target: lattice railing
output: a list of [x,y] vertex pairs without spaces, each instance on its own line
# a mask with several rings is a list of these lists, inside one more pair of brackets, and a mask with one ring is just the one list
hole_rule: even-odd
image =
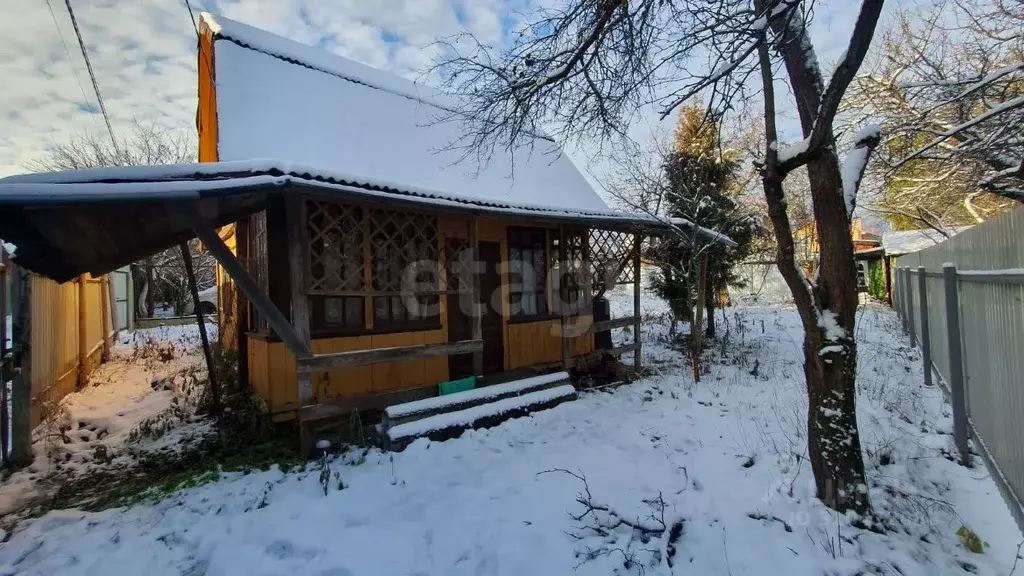
[[324,294],[339,293],[362,290],[364,286],[363,210],[357,206],[310,200],[307,204],[309,251],[310,293]]
[[633,267],[629,265],[634,241],[634,235],[630,233],[601,229],[591,229],[590,234],[590,264],[592,276],[592,289],[596,298],[616,284],[632,283],[634,279],[634,272]]
[[553,294],[555,312],[564,302],[572,313],[577,313],[589,308],[591,297],[590,287],[591,283],[590,266],[588,262],[589,250],[586,233],[580,231],[572,230],[565,233],[564,261],[561,261],[562,253],[558,245],[559,237],[557,233],[552,233],[550,251],[554,274],[552,279],[553,285],[558,291]]
[[373,290],[386,292],[403,290],[403,276],[419,285],[432,285],[433,290],[437,291],[437,222],[435,217],[422,214],[375,210],[370,213],[371,219],[371,248],[373,256]]

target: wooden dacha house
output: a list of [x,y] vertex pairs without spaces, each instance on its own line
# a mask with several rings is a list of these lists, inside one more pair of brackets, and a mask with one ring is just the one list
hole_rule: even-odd
[[[497,149],[486,165],[463,161],[463,152],[448,148],[468,129],[451,100],[429,88],[230,20],[205,14],[201,18],[198,63],[199,164],[99,169],[23,175],[0,180],[0,236],[18,245],[17,261],[27,268],[62,282],[84,272],[101,274],[197,235],[218,261],[220,340],[239,350],[239,370],[278,421],[298,417],[303,424],[437,396],[440,383],[472,378],[476,387],[571,369],[575,359],[595,352],[595,334],[629,326],[636,337],[631,345],[605,351],[614,357],[630,353],[639,368],[640,247],[642,239],[678,227],[648,215],[611,211],[552,140],[540,135],[513,153]],[[594,318],[605,290],[621,282],[634,286],[634,315],[626,318]],[[515,396],[524,388],[501,394],[475,393],[480,398]],[[730,241],[705,230],[708,241]]]

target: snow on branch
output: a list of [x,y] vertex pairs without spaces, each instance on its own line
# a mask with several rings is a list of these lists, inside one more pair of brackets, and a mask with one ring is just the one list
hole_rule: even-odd
[[861,181],[871,155],[880,142],[880,126],[876,124],[870,124],[863,127],[855,137],[854,148],[848,153],[841,166],[841,178],[847,215],[852,218]]
[[496,146],[511,149],[538,125],[547,127],[555,139],[623,137],[643,109],[656,105],[664,117],[698,93],[708,94],[709,106],[722,109],[749,95],[746,79],[757,71],[756,47],[767,40],[767,29],[777,20],[798,20],[802,28],[808,11],[802,9],[805,0],[767,0],[760,12],[745,2],[719,0],[708,2],[665,2],[661,0],[571,0],[560,7],[539,9],[503,50],[487,46],[471,35],[459,35],[440,41],[441,55],[431,71],[444,79],[442,87],[462,102],[459,114],[472,119],[473,125],[453,147],[492,152]]
[[805,82],[817,87],[818,97],[815,102],[797,101],[798,108],[804,109],[804,115],[812,119],[813,124],[809,128],[805,126],[806,144],[803,149],[779,161],[779,170],[785,174],[804,164],[833,140],[832,126],[842,98],[864,59],[870,46],[883,4],[883,0],[863,0],[849,43],[827,86],[822,91],[823,77],[806,29],[796,29],[791,24],[789,30],[777,30],[780,34],[793,40],[783,47],[784,56],[791,71],[802,68],[798,73],[805,77]]
[[[857,77],[845,107],[866,117],[882,121],[888,136],[886,146],[878,148],[886,178],[918,178],[923,170],[933,181],[916,183],[900,189],[899,205],[927,203],[943,207],[948,200],[959,206],[958,196],[964,202],[962,210],[980,221],[979,213],[1010,205],[996,199],[979,197],[979,188],[1011,200],[1024,200],[1024,172],[1019,170],[1024,158],[1024,64],[1021,54],[1019,30],[1024,29],[1024,12],[1002,8],[999,3],[957,1],[922,11],[901,11],[898,21],[903,23],[886,32],[886,40],[872,71]],[[981,206],[973,200],[983,199]]]

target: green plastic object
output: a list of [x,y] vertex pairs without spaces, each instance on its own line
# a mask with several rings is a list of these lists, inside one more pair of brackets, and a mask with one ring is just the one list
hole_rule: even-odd
[[471,376],[469,377],[456,380],[443,382],[439,384],[439,394],[444,395],[471,390],[475,388],[476,376]]

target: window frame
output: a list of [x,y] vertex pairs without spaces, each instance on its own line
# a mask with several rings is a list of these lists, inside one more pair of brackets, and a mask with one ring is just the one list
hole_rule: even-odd
[[[549,249],[551,254],[552,314],[560,317],[562,313],[562,302],[568,302],[568,309],[565,314],[568,317],[591,315],[593,311],[591,282],[592,278],[589,261],[589,235],[586,229],[565,228],[564,233],[566,241],[566,250],[567,262],[560,262],[560,234],[550,234]],[[568,296],[570,292],[576,295],[575,303]],[[568,278],[569,282],[564,281]]]
[[[315,338],[355,336],[435,330],[443,328],[440,310],[440,264],[438,246],[440,235],[437,215],[422,212],[388,210],[358,203],[347,203],[325,198],[311,197],[307,200],[307,229],[309,248],[307,256],[308,283],[306,289],[310,312],[310,335]],[[431,263],[425,272],[432,275],[432,290],[402,291],[400,279],[411,249],[411,254]],[[347,232],[339,232],[338,238],[329,238],[328,228],[344,220],[340,218],[327,226],[312,220],[332,210],[359,214],[357,219],[348,218],[342,225]],[[430,316],[394,319],[394,310],[398,307],[404,308],[408,298],[416,298],[421,304],[434,306]],[[331,269],[334,277],[326,279],[323,252],[323,243],[332,239],[339,252],[339,259]],[[327,314],[334,299],[339,300],[341,318],[346,321],[336,323],[328,322]],[[384,299],[388,304],[388,319],[377,316],[377,307]],[[380,268],[382,262],[388,262],[387,269]],[[378,246],[382,246],[384,254],[377,253]],[[323,208],[331,204],[338,208]]]
[[[536,227],[508,226],[506,231],[509,317],[508,323],[526,323],[547,320],[556,317],[552,313],[549,296],[550,292],[549,272],[551,267],[551,254],[549,248],[549,229]],[[528,262],[522,255],[524,250],[529,250],[531,254],[529,261],[534,270],[535,277],[532,290],[528,290],[521,271],[516,271],[516,262],[521,267]],[[536,312],[529,314],[523,312],[522,300],[527,294],[536,298]],[[539,271],[536,266],[537,250],[540,250],[543,263]],[[519,279],[514,278],[518,273]],[[518,255],[513,253],[518,250]]]

